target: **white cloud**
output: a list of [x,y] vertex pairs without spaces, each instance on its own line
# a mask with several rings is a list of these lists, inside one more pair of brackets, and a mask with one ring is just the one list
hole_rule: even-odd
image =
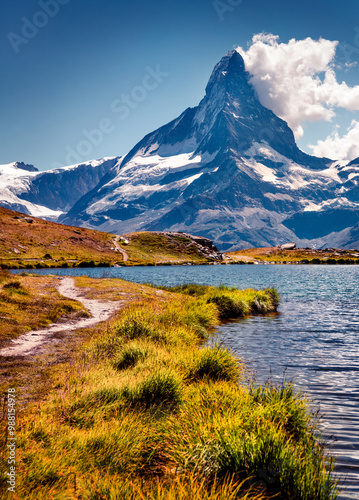
[[[253,37],[251,46],[246,50],[240,47],[236,50],[243,56],[246,68],[252,76],[251,82],[255,88],[262,103],[287,122],[294,132],[297,139],[303,135],[303,123],[307,121],[331,121],[335,114],[335,108],[339,107],[354,111],[359,109],[359,86],[349,87],[345,82],[339,83],[336,78],[334,67],[334,60],[338,42],[324,39],[315,40],[308,38],[301,40],[291,39],[287,44],[279,42],[279,37],[271,34],[258,34]],[[328,140],[328,146],[335,136],[331,136],[325,141],[321,141],[324,145]],[[331,156],[327,152],[324,156]]]
[[320,140],[314,145],[309,146],[315,155],[321,157],[325,156],[331,158],[341,160],[347,160],[349,161],[355,158],[359,157],[359,121],[353,120],[346,134],[341,137],[339,135],[338,130],[336,130],[324,140]]

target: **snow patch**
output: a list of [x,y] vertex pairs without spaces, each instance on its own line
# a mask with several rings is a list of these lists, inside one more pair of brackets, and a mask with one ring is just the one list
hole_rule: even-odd
[[189,185],[199,178],[203,175],[203,172],[198,173],[200,174],[196,174],[184,180],[186,180],[188,184]]
[[293,197],[289,195],[282,193],[266,193],[263,195],[272,201],[282,200],[283,201],[293,201]]

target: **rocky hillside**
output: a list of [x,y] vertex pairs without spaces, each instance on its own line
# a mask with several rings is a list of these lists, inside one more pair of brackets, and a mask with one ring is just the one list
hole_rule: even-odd
[[122,235],[119,242],[124,250],[128,253],[129,261],[140,263],[146,260],[151,259],[156,262],[161,262],[165,264],[170,264],[183,263],[189,260],[194,263],[211,262],[222,262],[222,255],[208,238],[195,236],[186,233],[176,232],[135,232]]

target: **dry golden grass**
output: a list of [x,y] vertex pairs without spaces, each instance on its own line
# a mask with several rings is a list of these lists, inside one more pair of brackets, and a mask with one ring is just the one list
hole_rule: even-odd
[[131,301],[148,297],[155,297],[159,292],[148,286],[129,282],[116,278],[103,278],[99,279],[82,276],[75,278],[76,286],[82,289],[85,296],[92,299],[116,301],[121,300]]
[[36,277],[12,276],[2,271],[0,277],[0,346],[4,345],[5,341],[16,337],[31,330],[35,330],[55,322],[61,317],[74,318],[82,316],[86,313],[83,307],[79,302],[65,298],[58,293],[55,287],[59,279],[52,277]]
[[[11,263],[21,262],[34,265],[42,261],[43,265],[56,263],[58,267],[70,260],[78,262],[84,261],[105,262],[123,262],[123,257],[119,252],[115,252],[113,241],[114,235],[83,228],[72,227],[32,217],[0,207],[0,263]],[[26,220],[32,220],[31,224]]]
[[[6,392],[7,388],[17,386],[22,388],[21,405],[40,400],[56,385],[58,375],[62,378],[65,363],[73,364],[77,354],[83,352],[84,344],[95,337],[100,338],[106,334],[109,323],[107,322],[90,329],[83,329],[56,335],[54,342],[44,349],[45,353],[40,356],[22,357],[9,357],[1,359],[0,380],[0,394]],[[78,303],[61,297],[52,289],[58,280],[51,277],[18,276],[14,277],[7,271],[0,271],[0,292],[3,285],[10,281],[18,281],[24,284],[30,292],[34,302],[32,313],[30,309],[21,311],[14,308],[12,312],[14,321],[12,331],[5,335],[1,343],[3,345],[7,343],[7,338],[13,338],[30,329],[49,324],[50,316],[56,321],[55,313],[66,319],[72,315],[81,314],[83,310],[72,313],[59,309],[58,305],[71,303],[76,307],[83,307]],[[158,292],[153,288],[126,282],[118,279],[93,279],[79,276],[76,280],[76,285],[83,289],[84,295],[88,298],[122,301],[124,306],[140,300],[145,299],[150,302],[155,300]],[[6,332],[5,319],[0,319],[0,332]],[[41,299],[42,303],[46,302],[46,310],[40,311],[41,302],[36,299]],[[119,318],[121,314],[121,310],[115,313],[114,318]],[[161,292],[161,298],[171,294]],[[0,301],[0,312],[4,303]],[[24,322],[20,326],[20,319]]]

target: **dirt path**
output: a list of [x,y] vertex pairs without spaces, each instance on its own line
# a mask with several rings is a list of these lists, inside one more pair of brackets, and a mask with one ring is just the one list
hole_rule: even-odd
[[127,261],[129,257],[127,253],[121,247],[118,243],[119,239],[120,239],[120,235],[116,235],[116,236],[114,239],[114,243],[115,249],[123,255],[123,261],[125,262]]
[[80,301],[91,315],[89,318],[83,318],[62,323],[55,323],[48,327],[40,330],[34,330],[27,333],[12,341],[9,347],[0,350],[0,356],[21,356],[36,355],[40,354],[43,346],[51,343],[53,339],[53,335],[61,332],[70,333],[77,329],[93,327],[97,324],[110,318],[116,310],[120,308],[126,301],[116,301],[118,302],[108,301],[105,302],[97,300],[84,298],[82,294],[82,290],[76,287],[74,279],[66,277],[61,279],[59,286],[57,288],[60,294],[69,298]]

